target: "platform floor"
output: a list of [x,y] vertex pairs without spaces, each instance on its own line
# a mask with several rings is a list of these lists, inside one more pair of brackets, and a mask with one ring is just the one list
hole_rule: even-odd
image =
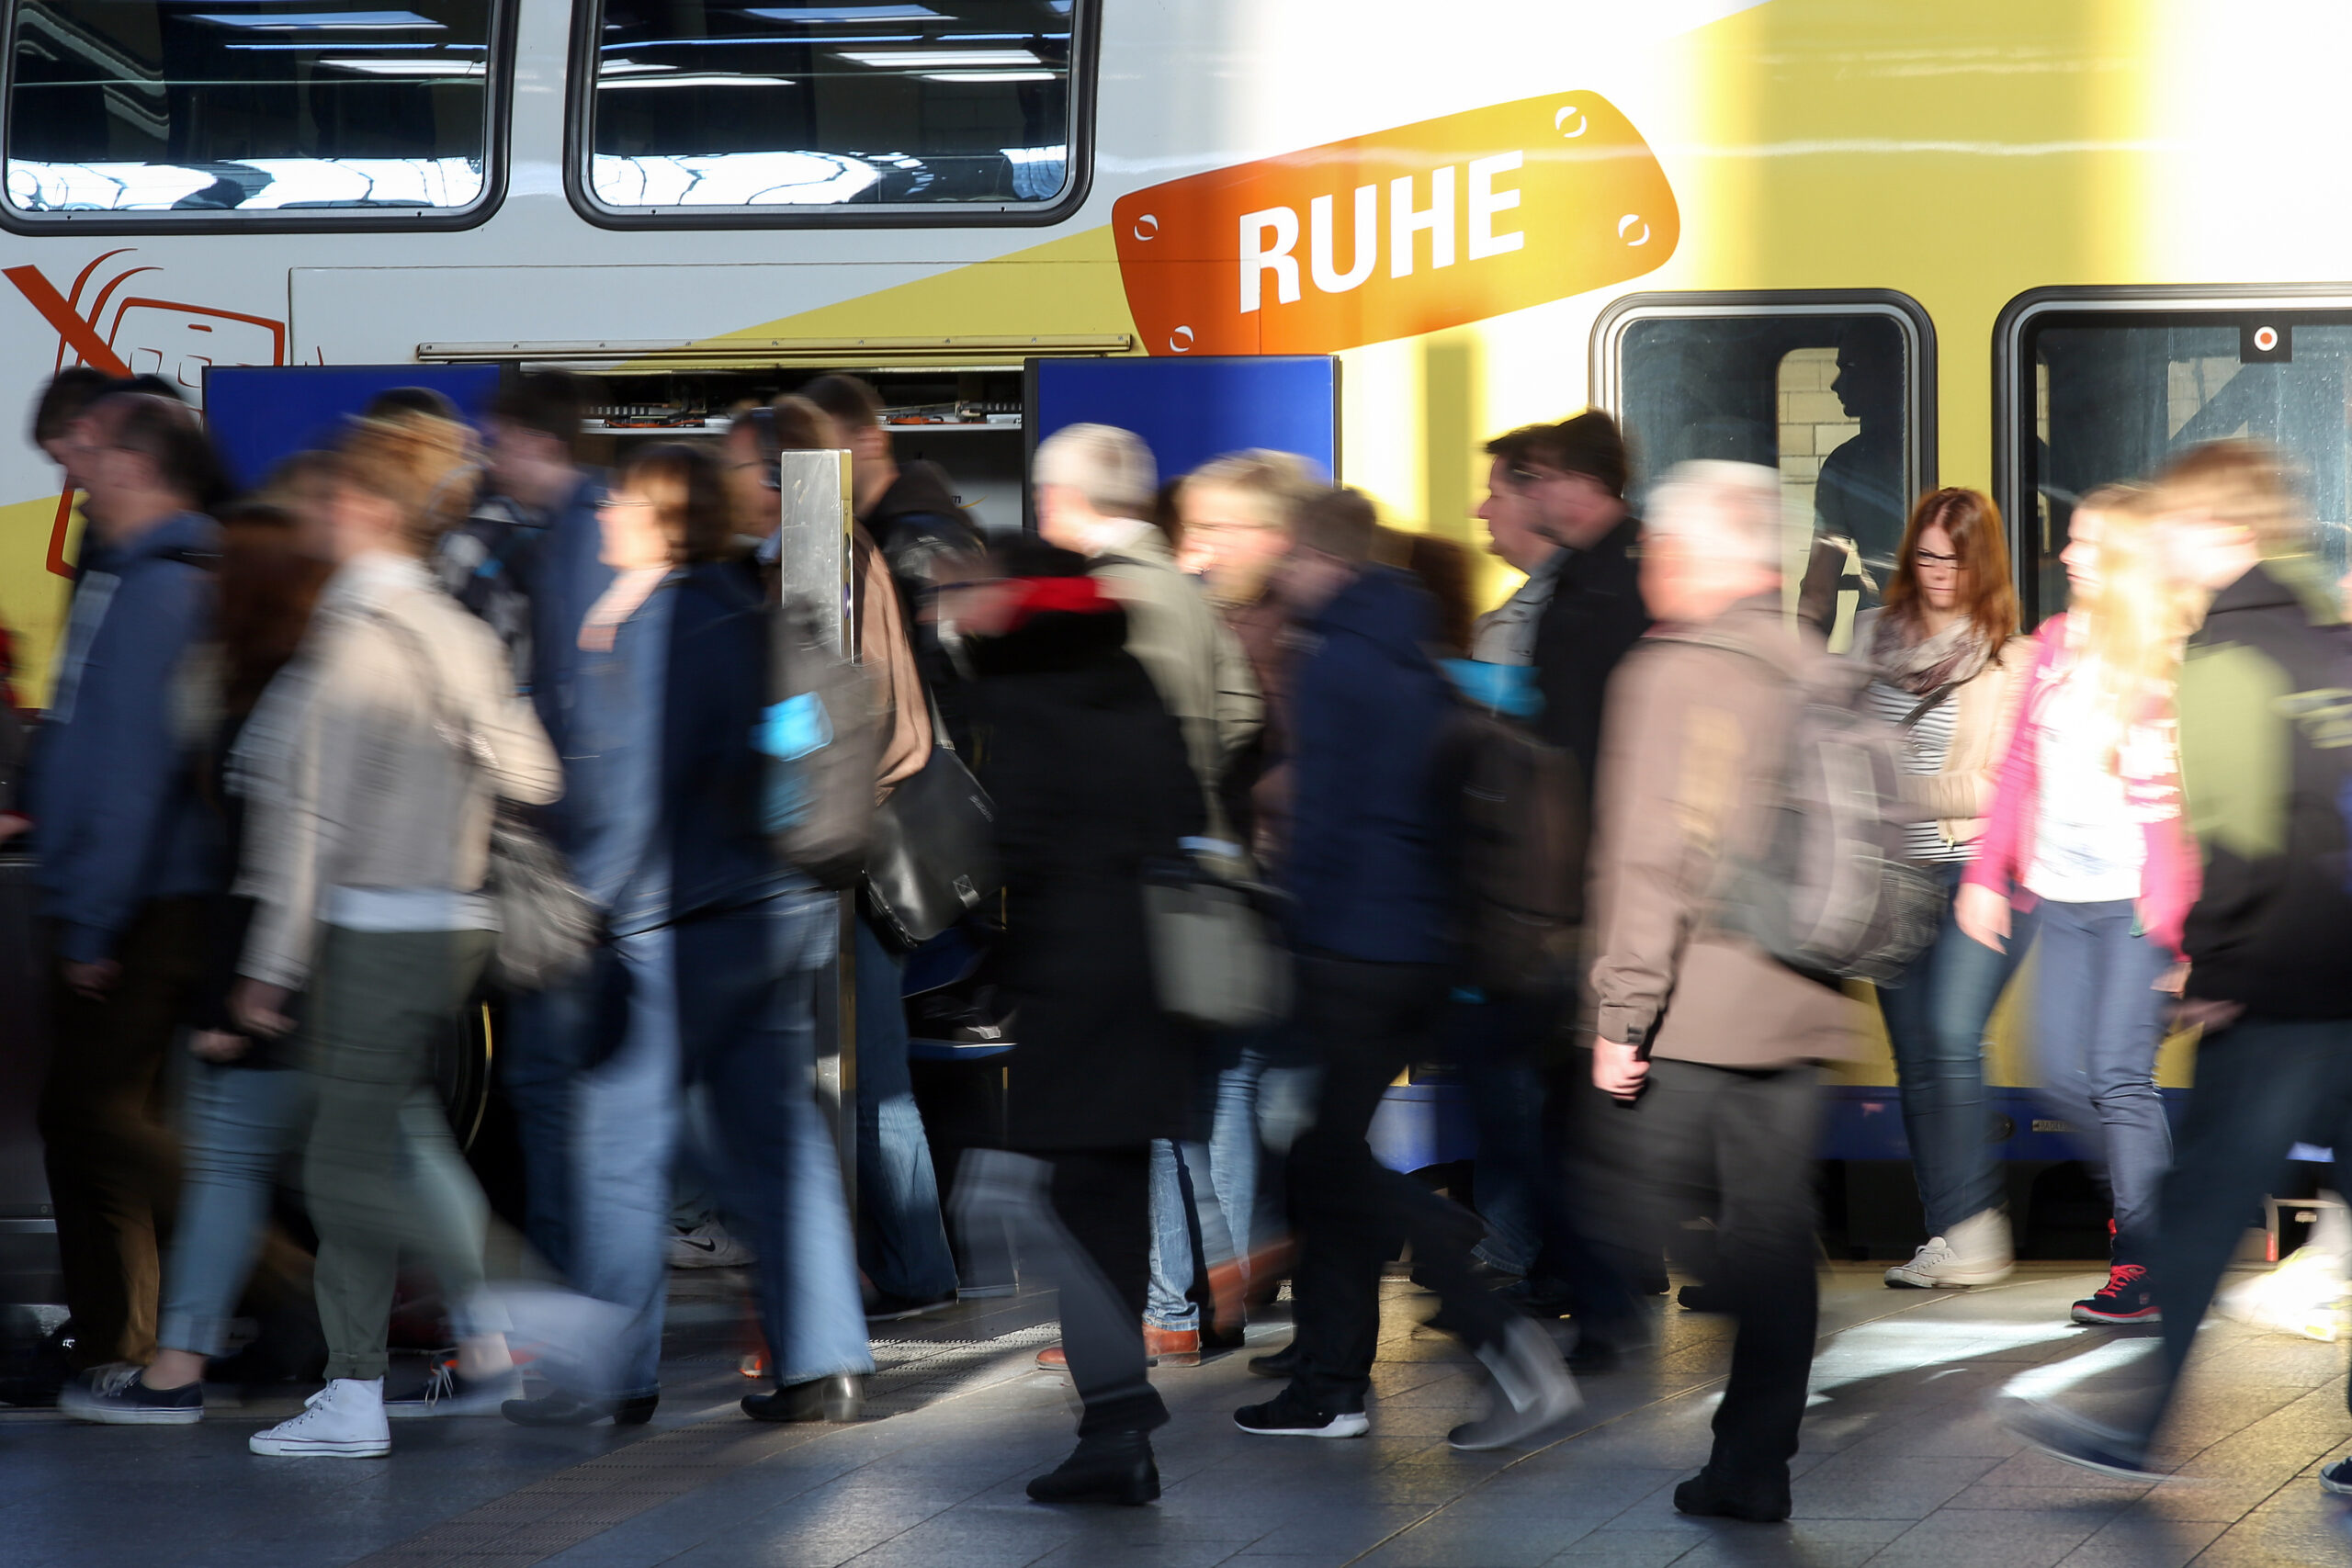
[[[1964,1293],[1890,1292],[1863,1267],[1832,1269],[1792,1523],[1779,1528],[1686,1520],[1671,1509],[1670,1490],[1702,1461],[1727,1350],[1727,1324],[1674,1311],[1654,1365],[1587,1380],[1587,1409],[1540,1450],[1482,1456],[1452,1453],[1442,1434],[1480,1404],[1476,1366],[1450,1341],[1413,1327],[1427,1301],[1402,1281],[1390,1284],[1372,1437],[1353,1443],[1248,1438],[1229,1427],[1228,1411],[1272,1392],[1235,1356],[1154,1374],[1175,1416],[1157,1442],[1166,1496],[1146,1510],[1049,1510],[1026,1502],[1022,1483],[1058,1460],[1072,1439],[1066,1384],[1030,1361],[1052,1335],[1040,1297],[976,1303],[881,1343],[874,1417],[848,1427],[767,1427],[736,1413],[737,1281],[681,1276],[662,1412],[643,1429],[529,1432],[492,1418],[400,1424],[389,1461],[269,1461],[248,1454],[245,1438],[297,1402],[217,1410],[196,1428],[99,1428],[38,1413],[0,1413],[0,1564],[6,1568],[229,1567],[559,1568],[1008,1568],[1147,1564],[1176,1568],[1333,1568],[1354,1563],[1442,1568],[1708,1568],[1735,1563],[1810,1568],[2160,1568],[2352,1563],[2345,1511],[2312,1481],[2319,1465],[2352,1446],[2338,1347],[2210,1325],[2162,1486],[2122,1485],[2024,1451],[1984,1414],[1985,1397],[2019,1374],[2064,1377],[2063,1364],[2117,1337],[2065,1325],[2065,1306],[2094,1277],[2045,1265],[1995,1289]],[[1288,1330],[1274,1322],[1252,1329],[1253,1347],[1281,1344]]]

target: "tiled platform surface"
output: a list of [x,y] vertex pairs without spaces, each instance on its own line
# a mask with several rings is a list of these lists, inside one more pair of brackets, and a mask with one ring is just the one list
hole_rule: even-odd
[[376,1568],[1009,1568],[1145,1564],[1179,1568],[1331,1568],[1355,1563],[1437,1568],[1705,1568],[1750,1563],[1789,1568],[2160,1568],[2352,1563],[2345,1514],[2312,1480],[2318,1465],[2352,1446],[2339,1348],[2222,1325],[2209,1327],[2162,1487],[2119,1484],[2023,1451],[1984,1414],[1985,1396],[2010,1380],[2113,1343],[2113,1331],[2069,1328],[2064,1304],[2094,1281],[2079,1270],[2028,1269],[2005,1287],[1962,1294],[1888,1292],[1870,1269],[1838,1268],[1826,1280],[1824,1337],[1790,1525],[1775,1528],[1685,1520],[1671,1510],[1670,1489],[1701,1461],[1727,1348],[1727,1324],[1674,1312],[1655,1365],[1587,1381],[1587,1410],[1541,1450],[1486,1456],[1452,1453],[1442,1435],[1479,1404],[1476,1367],[1449,1341],[1414,1331],[1422,1299],[1392,1283],[1372,1438],[1354,1442],[1252,1439],[1228,1426],[1229,1409],[1272,1392],[1234,1357],[1155,1374],[1175,1415],[1157,1443],[1167,1495],[1148,1510],[1047,1510],[1026,1502],[1021,1485],[1068,1449],[1071,1422],[1061,1381],[1029,1370],[1046,1303],[1032,1297],[975,1305],[884,1344],[877,1417],[851,1427],[760,1427],[732,1411],[734,1309],[706,1282],[681,1310],[662,1415],[640,1431],[529,1432],[491,1420],[403,1424],[390,1461],[263,1461],[246,1453],[244,1438],[277,1409],[220,1412],[197,1429],[94,1429],[32,1414],[0,1416],[0,1568],[159,1564]]

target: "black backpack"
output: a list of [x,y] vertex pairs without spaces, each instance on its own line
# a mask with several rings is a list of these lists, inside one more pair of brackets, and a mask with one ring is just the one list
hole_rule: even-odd
[[1503,996],[1539,993],[1573,983],[1582,915],[1589,817],[1581,773],[1568,750],[1546,744],[1522,725],[1470,700],[1459,702],[1447,739],[1458,787],[1464,941],[1469,950],[1469,978],[1481,988]]

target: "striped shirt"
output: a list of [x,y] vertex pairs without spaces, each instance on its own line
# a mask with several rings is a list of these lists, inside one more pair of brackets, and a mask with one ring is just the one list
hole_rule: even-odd
[[[1924,697],[1874,679],[1866,689],[1870,713],[1903,731],[1905,772],[1914,775],[1930,775],[1941,771],[1953,740],[1956,725],[1956,694],[1951,694],[1905,730],[1903,724]],[[1958,863],[1973,859],[1973,845],[1947,843],[1938,822],[1933,818],[1906,827],[1906,846],[1913,860],[1930,863]]]

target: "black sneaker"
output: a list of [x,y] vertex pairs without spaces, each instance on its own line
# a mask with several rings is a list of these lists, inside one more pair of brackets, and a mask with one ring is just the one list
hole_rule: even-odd
[[76,1374],[62,1386],[58,1398],[59,1408],[75,1419],[102,1424],[125,1425],[190,1425],[201,1420],[203,1413],[201,1382],[192,1382],[176,1389],[158,1390],[144,1384],[141,1367],[129,1363],[116,1363]]
[[2352,1458],[2337,1461],[2323,1468],[2317,1478],[2324,1490],[2337,1495],[2352,1495]]
[[1779,1523],[1786,1520],[1792,1509],[1789,1483],[1784,1469],[1779,1476],[1741,1482],[1720,1476],[1711,1466],[1676,1487],[1673,1499],[1677,1510],[1687,1515],[1731,1518],[1754,1523]]
[[1247,1361],[1247,1370],[1253,1375],[1272,1379],[1289,1380],[1295,1374],[1299,1362],[1298,1348],[1295,1341],[1281,1349],[1251,1358]]
[[2041,1450],[2065,1462],[2121,1480],[2147,1483],[2165,1481],[2165,1475],[2149,1468],[2144,1440],[2128,1433],[2090,1420],[2049,1400],[2010,1398],[1998,1406],[1999,1420],[2008,1430]]
[[1351,1438],[1364,1436],[1370,1427],[1367,1416],[1362,1412],[1327,1412],[1311,1408],[1288,1387],[1270,1402],[1236,1410],[1234,1419],[1238,1428],[1254,1435],[1331,1438]]
[[2071,1321],[2085,1325],[2156,1324],[2162,1321],[2145,1267],[2136,1264],[2119,1262],[2112,1264],[2108,1283],[2092,1295],[2072,1303]]

